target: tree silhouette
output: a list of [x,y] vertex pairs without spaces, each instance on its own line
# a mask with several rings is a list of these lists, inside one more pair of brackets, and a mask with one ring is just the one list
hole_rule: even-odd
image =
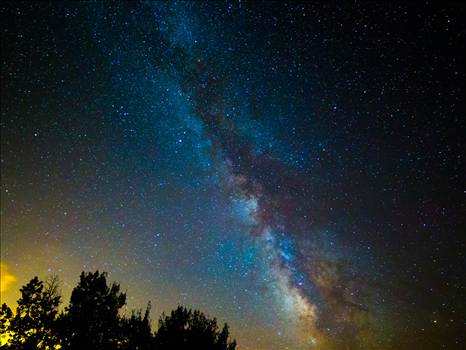
[[11,335],[6,348],[11,349],[22,349],[26,350],[31,349],[53,349],[61,343],[55,333],[56,319],[61,298],[58,291],[58,279],[54,276],[45,283],[35,277],[20,289],[21,297],[18,301],[18,305],[14,316],[11,315],[11,310],[2,308],[2,314],[9,315],[9,322],[2,322],[2,328],[5,327],[5,331],[9,332]]
[[126,301],[126,294],[121,292],[118,284],[107,285],[106,273],[81,273],[78,285],[73,289],[68,307],[58,316],[58,307],[60,303],[59,281],[55,275],[43,282],[35,277],[20,289],[21,293],[15,315],[7,305],[3,304],[0,310],[0,349],[25,350],[35,349],[52,350],[56,349],[69,350],[174,350],[180,349],[227,350],[236,350],[236,342],[229,339],[229,330],[227,324],[220,331],[215,318],[209,318],[197,310],[192,311],[180,306],[168,316],[163,315],[159,320],[159,328],[155,335],[151,332],[150,312],[151,304],[149,303],[144,313],[140,310],[132,312],[129,317],[119,314]]
[[119,343],[119,349],[126,350],[146,350],[153,349],[153,336],[151,330],[149,313],[150,313],[151,304],[149,303],[143,316],[141,310],[133,311],[129,318],[122,318],[121,323],[121,339]]
[[228,324],[225,323],[223,329],[222,327],[222,331],[218,334],[217,339],[217,345],[216,349],[223,350],[223,349],[230,350],[235,350],[236,348],[236,340],[229,340],[229,329]]
[[73,350],[78,349],[87,349],[102,350],[117,349],[118,343],[120,318],[118,314],[121,307],[125,305],[126,299],[125,293],[120,292],[120,286],[114,282],[109,288],[106,279],[106,273],[100,273],[97,271],[94,273],[81,273],[79,282],[72,292],[69,305],[62,319],[62,326],[63,338],[65,339],[64,348]]
[[8,347],[8,343],[9,339],[11,336],[10,325],[12,317],[12,312],[10,308],[4,303],[3,303],[0,310],[0,349],[5,349]]
[[225,324],[221,332],[219,330],[216,319],[209,319],[204,314],[197,310],[192,311],[180,306],[177,309],[171,312],[170,316],[162,315],[159,321],[159,328],[155,338],[156,349],[160,350],[177,349],[194,349],[217,350],[234,350],[237,342],[228,340],[229,336],[228,326]]

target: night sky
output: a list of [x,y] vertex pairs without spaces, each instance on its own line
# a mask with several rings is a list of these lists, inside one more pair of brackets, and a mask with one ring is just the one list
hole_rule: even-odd
[[459,2],[447,5],[383,3],[185,2],[131,2],[26,2],[2,2],[1,67],[1,232],[2,300],[14,307],[19,287],[34,276],[60,275],[66,303],[81,271],[105,271],[128,292],[128,308],[142,308],[151,299],[153,320],[180,304],[197,308],[228,323],[242,350],[329,349],[463,349],[466,325],[465,220],[465,167],[466,7]]

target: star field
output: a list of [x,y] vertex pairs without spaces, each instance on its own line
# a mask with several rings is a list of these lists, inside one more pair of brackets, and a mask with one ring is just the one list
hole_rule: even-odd
[[464,104],[466,23],[464,5],[347,3],[249,2],[8,2],[2,3],[1,153],[1,227],[2,301],[14,306],[19,287],[35,275],[59,274],[66,300],[81,271],[102,270],[128,290],[129,308],[142,307],[151,299],[154,318],[179,304],[199,308],[229,323],[240,349],[458,349],[464,348],[465,304]]

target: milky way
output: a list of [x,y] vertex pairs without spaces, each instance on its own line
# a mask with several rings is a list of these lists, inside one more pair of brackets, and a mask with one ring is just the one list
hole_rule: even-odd
[[153,319],[180,303],[201,309],[229,323],[241,349],[461,349],[464,323],[464,190],[462,182],[464,140],[458,130],[464,126],[464,54],[459,53],[466,39],[463,5],[448,8],[428,5],[282,3],[278,2],[182,2],[42,3],[1,4],[7,20],[2,33],[2,300],[14,304],[19,286],[34,275],[59,274],[66,299],[81,270],[105,270],[127,290],[129,307],[143,307],[149,299],[154,306]]
[[[313,346],[336,341],[329,339],[335,339],[342,344],[357,344],[359,321],[368,310],[358,299],[361,292],[358,288],[367,289],[362,285],[355,286],[353,282],[357,277],[343,278],[349,268],[343,263],[328,257],[319,250],[300,245],[299,236],[307,236],[304,241],[308,246],[313,244],[313,230],[312,219],[314,214],[307,204],[308,200],[306,192],[312,185],[300,174],[267,152],[254,152],[254,146],[248,138],[243,135],[230,116],[226,114],[223,86],[225,77],[222,72],[201,63],[206,57],[197,58],[183,47],[169,45],[172,51],[184,58],[179,64],[181,68],[181,83],[184,93],[191,95],[194,112],[199,118],[203,127],[203,136],[210,141],[214,155],[221,158],[222,176],[221,183],[231,191],[233,200],[239,202],[246,214],[249,234],[255,236],[267,256],[270,284],[278,303],[288,315],[299,330],[297,334],[302,340],[303,346]],[[176,58],[166,57],[167,62],[173,62]]]

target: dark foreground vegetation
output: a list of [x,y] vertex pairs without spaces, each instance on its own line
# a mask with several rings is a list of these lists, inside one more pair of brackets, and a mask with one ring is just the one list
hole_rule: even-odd
[[220,329],[215,318],[208,318],[201,311],[187,309],[180,306],[168,315],[162,315],[159,320],[158,328],[154,333],[151,329],[149,314],[150,310],[150,302],[145,311],[140,310],[134,311],[128,316],[122,315],[120,311],[126,302],[126,294],[120,291],[120,286],[115,283],[108,286],[105,273],[82,273],[78,284],[72,292],[69,304],[61,313],[58,309],[61,302],[58,278],[52,277],[44,282],[35,277],[20,289],[21,294],[15,314],[6,304],[1,305],[0,322],[1,349],[41,349],[50,350],[54,349],[87,350],[169,350],[181,349],[232,350],[236,349],[236,342],[230,339],[227,323]]

